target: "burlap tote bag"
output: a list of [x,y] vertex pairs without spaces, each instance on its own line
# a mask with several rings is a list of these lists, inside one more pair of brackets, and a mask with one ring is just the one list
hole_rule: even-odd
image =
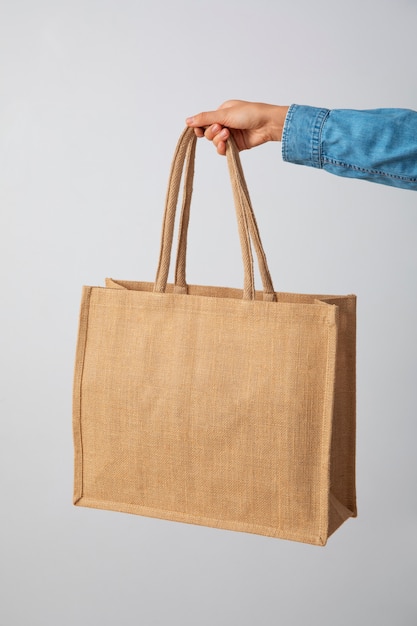
[[[164,217],[160,259],[155,283],[106,280],[106,287],[83,287],[75,372],[73,414],[75,453],[74,504],[289,539],[320,545],[349,517],[355,516],[355,296],[329,296],[274,293],[236,146],[228,141],[227,156],[233,190],[244,265],[244,289],[192,286],[186,284],[186,244],[196,141],[192,129],[181,135],[173,160]],[[183,169],[184,187],[174,284],[167,284],[177,202]],[[252,246],[257,257],[264,291],[255,293],[252,257]]]

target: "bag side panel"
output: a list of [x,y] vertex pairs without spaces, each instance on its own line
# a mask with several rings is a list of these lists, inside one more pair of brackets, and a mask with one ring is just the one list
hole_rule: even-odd
[[[356,440],[356,299],[354,295],[337,301],[339,314],[335,387],[334,398],[334,409],[331,450],[331,472],[330,481],[332,494],[350,513],[354,518],[357,514],[355,474]],[[332,299],[326,299],[327,302],[332,303]]]
[[81,402],[82,388],[82,382],[87,336],[90,298],[92,289],[91,287],[83,287],[80,310],[78,334],[75,362],[73,388],[73,432],[74,454],[74,490],[73,497],[74,505],[82,497],[83,489],[83,453],[82,430],[81,420],[82,414]]

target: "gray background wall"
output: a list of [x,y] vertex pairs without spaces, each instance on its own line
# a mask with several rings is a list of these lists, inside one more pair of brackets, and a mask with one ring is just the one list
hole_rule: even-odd
[[[413,0],[292,1],[200,0],[0,0],[1,360],[1,491],[0,622],[1,626],[143,625],[217,626],[368,624],[411,626],[417,624],[416,573],[416,426],[417,194],[334,176],[281,162],[280,144],[267,145],[241,155],[275,283],[279,290],[358,294],[358,473],[359,519],[348,522],[323,549],[285,541],[72,507],[71,383],[81,284],[102,284],[105,275],[126,279],[153,280],[156,267],[163,202],[171,157],[185,117],[234,97],[283,104],[294,102],[338,108],[416,107],[417,3]],[[190,239],[189,282],[240,286],[243,276],[225,163],[207,142],[200,141]]]

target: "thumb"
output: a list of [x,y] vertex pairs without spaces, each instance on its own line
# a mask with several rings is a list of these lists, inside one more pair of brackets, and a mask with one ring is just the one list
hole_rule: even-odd
[[195,128],[200,128],[209,126],[216,123],[224,126],[226,119],[225,113],[220,110],[215,110],[217,111],[202,112],[186,119],[186,123],[188,127]]

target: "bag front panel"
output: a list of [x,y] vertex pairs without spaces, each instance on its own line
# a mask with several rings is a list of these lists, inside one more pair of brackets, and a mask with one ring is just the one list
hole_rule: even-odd
[[329,457],[335,363],[336,307],[327,305],[283,304],[135,292],[113,289],[91,289],[85,347],[80,395],[83,478],[82,500],[138,512],[154,509],[158,516],[246,530],[322,543],[327,531]]

